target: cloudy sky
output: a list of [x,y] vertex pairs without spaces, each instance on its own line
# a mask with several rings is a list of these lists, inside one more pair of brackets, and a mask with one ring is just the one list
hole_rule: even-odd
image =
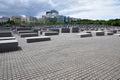
[[63,15],[68,16],[79,18],[86,19],[105,19],[120,18],[120,0],[0,0],[0,16],[7,16],[16,15],[20,15],[35,16],[40,17],[46,13],[44,12],[52,9],[56,9],[55,10],[59,11],[59,14]]

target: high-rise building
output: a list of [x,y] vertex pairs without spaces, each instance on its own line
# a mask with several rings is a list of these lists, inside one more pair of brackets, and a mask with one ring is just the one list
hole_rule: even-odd
[[50,10],[52,11],[47,11],[46,13],[46,17],[49,18],[54,18],[58,16],[59,15],[58,11],[54,10]]
[[71,17],[65,17],[65,22],[71,22],[72,21]]
[[52,16],[51,17],[53,18],[58,16],[59,15],[58,11],[54,10],[51,10]]
[[37,22],[38,21],[36,17],[30,16],[26,16],[27,23],[28,22]]
[[59,15],[59,12],[55,10],[49,10],[51,11],[47,11],[46,14],[47,15],[42,16],[42,17],[41,21],[46,22],[67,22],[76,21],[78,19],[76,18],[68,17],[61,15]]
[[46,13],[46,17],[49,18],[51,18],[52,14],[51,11],[47,11]]
[[21,21],[21,16],[12,16],[11,15],[10,20],[15,21]]
[[51,10],[46,12],[46,17],[44,17],[46,22],[57,22],[57,18],[59,14],[58,11],[54,10]]
[[0,17],[0,22],[6,22],[11,19],[8,17],[2,17],[4,16]]
[[15,21],[21,22],[22,21],[26,22],[27,21],[26,16],[12,16],[11,15],[10,20]]
[[58,15],[57,18],[57,22],[65,22],[65,16],[61,15]]
[[21,22],[21,21],[28,22],[37,22],[38,21],[36,17],[30,16],[13,16],[9,19],[11,20]]

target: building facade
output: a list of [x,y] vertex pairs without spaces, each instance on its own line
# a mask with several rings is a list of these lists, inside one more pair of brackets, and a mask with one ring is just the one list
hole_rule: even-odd
[[10,20],[19,22],[24,21],[26,22],[26,20],[27,22],[26,17],[20,16],[12,16],[11,15]]
[[0,17],[0,22],[6,22],[11,19],[8,17]]
[[65,16],[61,15],[58,15],[57,18],[57,22],[65,22]]
[[26,16],[26,21],[29,22],[37,22],[39,20],[35,17],[31,16]]

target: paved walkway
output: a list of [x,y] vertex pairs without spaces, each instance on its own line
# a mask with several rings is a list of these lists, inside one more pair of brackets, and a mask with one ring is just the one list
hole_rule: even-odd
[[91,37],[89,38],[80,38],[75,34],[77,33],[69,33],[71,34],[65,33],[67,34],[61,34],[57,36],[52,36],[52,40],[50,41],[31,43],[26,43],[25,39],[20,37],[16,35],[15,37],[17,38],[19,42],[19,46],[21,46],[22,50],[18,51],[4,53],[0,53],[0,80],[120,80],[120,37],[112,36]]

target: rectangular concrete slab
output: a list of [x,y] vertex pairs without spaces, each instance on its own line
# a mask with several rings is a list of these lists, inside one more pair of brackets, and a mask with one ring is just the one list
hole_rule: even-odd
[[31,37],[25,38],[27,43],[37,42],[44,41],[48,41],[52,39],[48,36],[39,36],[37,37]]
[[23,31],[18,31],[18,34],[23,33],[32,33],[34,31],[32,30],[21,30]]
[[92,34],[90,33],[80,33],[76,35],[80,36],[80,38],[88,37],[92,37]]
[[51,31],[47,31],[49,32],[43,32],[42,34],[45,36],[50,36],[55,35],[59,35],[59,32]]
[[105,32],[107,36],[108,35],[113,35],[115,33],[111,32]]
[[119,36],[120,38],[120,34],[114,34],[114,36]]
[[0,31],[0,37],[12,37],[12,32],[10,31]]
[[38,36],[38,33],[22,33],[20,34],[21,38],[28,37]]
[[105,34],[105,32],[103,31],[92,31],[92,34],[96,36],[104,36]]
[[15,29],[18,31],[25,30],[31,30],[31,28],[27,27],[20,27]]
[[0,40],[15,40],[15,37],[0,37]]
[[68,28],[62,28],[61,31],[61,33],[70,33],[70,29]]
[[78,33],[79,31],[79,27],[73,27],[72,29],[72,33]]
[[2,40],[4,41],[0,41],[0,52],[4,52],[12,50],[14,50],[18,49],[18,41],[16,40]]
[[60,32],[60,29],[56,28],[52,28],[54,29],[50,29],[48,30],[53,31]]

